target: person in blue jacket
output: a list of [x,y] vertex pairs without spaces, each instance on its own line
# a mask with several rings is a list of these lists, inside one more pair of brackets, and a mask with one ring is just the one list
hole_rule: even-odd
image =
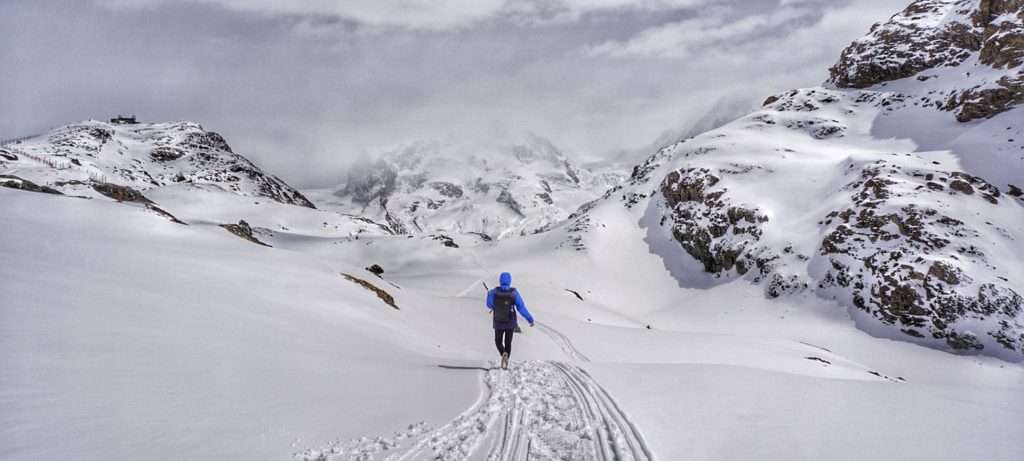
[[511,286],[512,278],[508,272],[502,272],[499,278],[499,287],[489,290],[486,302],[487,308],[491,310],[493,319],[493,326],[495,333],[495,343],[501,358],[501,367],[507,370],[513,336],[517,326],[517,319],[516,310],[528,321],[530,326],[534,327],[534,319],[528,310],[518,290]]

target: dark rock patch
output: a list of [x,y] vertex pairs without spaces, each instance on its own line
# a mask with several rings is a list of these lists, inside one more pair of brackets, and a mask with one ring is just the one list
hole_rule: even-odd
[[256,244],[267,247],[271,247],[271,246],[257,239],[254,235],[251,227],[245,220],[241,220],[236,224],[223,224],[219,226],[237,236]]
[[446,247],[453,248],[459,248],[459,246],[451,237],[441,234],[433,235],[430,237],[434,240],[439,241]]
[[372,264],[371,266],[364,268],[369,272],[370,272],[379,277],[381,277],[384,272],[384,270],[380,265],[376,264]]
[[351,275],[346,273],[340,273],[347,280],[357,284],[370,291],[376,294],[381,301],[399,311],[399,308],[395,302],[394,297],[384,290],[363,279]]
[[516,213],[520,216],[526,216],[523,212],[523,207],[519,204],[508,190],[502,190],[496,199],[497,202],[505,205]]
[[109,183],[96,183],[91,187],[97,192],[107,197],[120,202],[127,202],[147,204],[153,204],[153,202],[147,198],[140,192],[130,187]]
[[728,197],[726,189],[714,188],[721,180],[707,169],[686,168],[668,173],[661,185],[660,192],[672,213],[662,219],[662,224],[670,223],[673,236],[688,254],[700,261],[706,272],[716,274],[735,269],[741,276],[755,266],[765,274],[769,273],[768,262],[775,257],[762,254],[764,249],[755,247],[762,234],[761,226],[769,219],[759,209],[733,204]]
[[59,191],[47,186],[38,185],[30,181],[11,175],[0,175],[0,187],[4,187],[32,192],[45,193],[59,195],[64,195]]
[[155,205],[151,203],[146,204],[146,208],[163,217],[177,224],[188,225],[188,224],[180,220],[170,213]]
[[153,149],[149,155],[152,160],[160,162],[166,162],[176,160],[184,156],[185,152],[177,148],[166,146],[161,146]]
[[808,360],[820,362],[826,365],[829,365],[833,364],[829,361],[825,359],[815,356],[808,356],[804,358]]

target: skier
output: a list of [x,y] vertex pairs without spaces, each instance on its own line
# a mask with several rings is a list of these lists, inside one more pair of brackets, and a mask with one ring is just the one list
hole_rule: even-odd
[[516,310],[528,321],[530,326],[534,327],[534,320],[518,291],[511,286],[512,276],[507,272],[500,273],[499,282],[500,286],[488,291],[486,306],[492,312],[493,320],[493,327],[495,331],[495,343],[501,358],[501,368],[507,370],[513,336],[517,326]]

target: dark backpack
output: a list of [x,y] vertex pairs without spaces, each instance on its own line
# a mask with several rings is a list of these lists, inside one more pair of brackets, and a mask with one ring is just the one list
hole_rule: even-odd
[[494,297],[493,309],[495,322],[508,322],[513,319],[514,313],[516,294],[515,289],[505,291],[498,289],[496,289]]

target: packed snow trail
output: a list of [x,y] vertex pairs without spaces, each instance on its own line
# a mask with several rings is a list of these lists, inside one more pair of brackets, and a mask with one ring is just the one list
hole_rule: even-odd
[[[392,438],[361,439],[334,445],[321,450],[310,450],[297,455],[299,459],[326,461],[385,459],[389,461],[409,461],[426,459],[507,461],[530,460],[558,460],[645,461],[654,459],[641,434],[606,391],[583,369],[574,364],[544,361],[514,362],[508,371],[490,367],[483,376],[482,392],[476,403],[464,413],[434,431],[424,431],[421,426],[410,426],[410,433],[401,433]],[[403,446],[403,440],[418,439],[412,446]]]

